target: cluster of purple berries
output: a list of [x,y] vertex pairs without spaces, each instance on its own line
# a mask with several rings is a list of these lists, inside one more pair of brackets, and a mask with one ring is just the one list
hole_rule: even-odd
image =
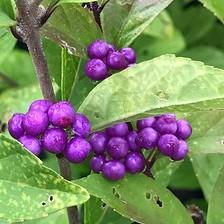
[[96,81],[103,80],[108,77],[110,76],[112,71],[119,71],[124,69],[136,63],[136,56],[135,51],[131,48],[126,47],[121,49],[118,52],[113,45],[109,44],[103,40],[96,40],[90,44],[87,50],[87,53],[90,59],[89,60],[86,64],[85,67],[85,72],[88,77],[92,80]]
[[35,155],[39,155],[43,149],[49,152],[56,154],[63,153],[70,162],[79,163],[85,160],[88,156],[91,150],[91,146],[85,138],[90,134],[91,128],[90,123],[87,117],[82,114],[76,113],[72,105],[66,101],[62,101],[55,103],[48,100],[35,100],[30,106],[26,114],[14,114],[8,123],[8,130],[12,137],[16,139],[27,149]]
[[192,133],[192,129],[189,123],[185,119],[177,120],[175,114],[164,114],[162,115],[153,117],[149,117],[141,120],[138,120],[136,125],[138,130],[134,131],[129,123],[120,123],[108,128],[104,131],[96,132],[90,138],[90,142],[94,155],[91,161],[91,168],[94,172],[98,173],[102,172],[103,176],[110,180],[118,180],[123,178],[126,172],[133,174],[143,172],[147,163],[142,150],[143,149],[149,150],[157,147],[161,154],[168,156],[173,160],[180,160],[184,159],[188,152],[188,146],[185,140],[189,138]]

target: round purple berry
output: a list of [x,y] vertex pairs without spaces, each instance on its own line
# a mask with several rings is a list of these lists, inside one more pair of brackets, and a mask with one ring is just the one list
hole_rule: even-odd
[[70,140],[64,152],[65,157],[71,162],[74,163],[80,163],[84,161],[88,156],[91,150],[91,146],[88,141],[87,142],[84,138],[78,137],[74,137],[74,138]]
[[110,156],[114,159],[119,159],[123,158],[127,155],[129,148],[127,141],[122,138],[118,137],[112,137],[109,141],[107,147],[107,151]]
[[175,134],[177,130],[177,125],[176,116],[173,114],[165,114],[161,116],[160,116],[156,122],[155,124],[155,128],[159,133],[163,135],[164,134]]
[[171,157],[172,157],[173,154],[178,150],[179,146],[179,141],[177,137],[171,134],[166,134],[162,136],[161,136],[158,142],[158,148],[160,152],[164,155]]
[[177,122],[177,127],[176,136],[181,139],[185,140],[189,138],[191,136],[192,132],[192,128],[188,121],[183,119],[179,120]]
[[45,113],[48,112],[49,107],[54,104],[53,103],[53,102],[49,100],[41,99],[43,100],[37,100],[32,103],[29,108],[29,111],[31,111],[35,110],[40,111]]
[[19,139],[19,141],[26,149],[32,153],[37,156],[40,155],[41,151],[42,151],[41,148],[39,141],[35,138],[31,136],[25,136],[27,135],[23,136]]
[[129,132],[129,127],[127,123],[123,122],[123,123],[116,124],[111,127],[107,128],[106,131],[107,134],[112,137],[125,137]]
[[102,60],[98,59],[92,59],[87,62],[85,66],[85,74],[91,79],[95,81],[97,81],[104,80],[108,75],[108,70],[106,65]]
[[110,161],[106,162],[103,166],[102,172],[104,177],[108,179],[109,180],[115,181],[118,180],[122,179],[125,175],[125,167],[121,162],[117,161]]
[[35,111],[29,111],[29,112],[25,114],[23,121],[23,127],[27,135],[30,135],[35,137],[41,134],[47,129],[49,122],[47,114],[43,112],[34,110]]
[[97,155],[99,156],[94,156],[91,160],[90,165],[92,170],[96,173],[100,173],[102,170],[102,168],[105,162],[106,161],[104,156],[102,155]]
[[9,119],[8,125],[8,129],[10,134],[13,138],[18,139],[22,136],[24,135],[23,122],[24,114],[14,114],[10,120]]
[[109,54],[107,58],[107,64],[111,69],[116,70],[122,70],[126,68],[127,68],[128,64],[123,54],[119,52],[113,52]]
[[129,64],[133,64],[136,63],[136,55],[135,51],[131,48],[125,47],[127,48],[122,48],[120,51],[124,56],[126,60]]
[[138,135],[139,134],[135,131],[130,131],[126,138],[126,139],[128,143],[130,150],[134,152],[138,152],[142,149],[136,144],[136,139]]
[[75,111],[73,107],[69,102],[65,101],[61,101],[61,102],[56,103],[51,106],[48,111],[48,114],[50,122],[55,126],[63,128],[67,128],[67,127],[71,126],[74,121],[75,115]]
[[142,172],[144,170],[145,166],[145,159],[143,155],[139,153],[135,152],[132,152],[130,153],[126,156],[125,161],[124,163],[127,171],[128,172],[133,174]]
[[81,137],[86,137],[90,134],[91,128],[91,127],[90,123],[88,119],[85,115],[77,113],[75,115],[74,122],[72,126],[73,133]]
[[183,140],[180,140],[179,142],[179,146],[178,150],[175,151],[171,157],[172,159],[176,161],[181,160],[183,160],[187,154],[189,150],[188,147],[187,143]]
[[150,149],[156,146],[159,136],[158,132],[153,129],[153,128],[148,127],[143,129],[138,133],[138,135],[136,139],[136,143],[139,147],[147,149]]
[[92,150],[97,154],[101,154],[105,151],[108,141],[108,137],[106,133],[104,132],[97,132],[93,134],[92,134],[89,143],[90,141],[91,147],[92,145]]
[[138,130],[141,130],[148,127],[153,127],[154,124],[156,120],[155,117],[147,117],[149,118],[145,118],[141,120],[138,120],[136,123],[136,125]]
[[42,144],[43,148],[52,153],[58,154],[64,151],[65,148],[67,143],[67,134],[63,129],[59,128],[53,128],[46,130],[43,136],[42,140]]
[[109,49],[109,47],[107,43],[103,40],[97,40],[93,42],[89,45],[89,46],[87,50],[88,56],[93,59],[95,58],[97,59],[101,59],[107,56]]

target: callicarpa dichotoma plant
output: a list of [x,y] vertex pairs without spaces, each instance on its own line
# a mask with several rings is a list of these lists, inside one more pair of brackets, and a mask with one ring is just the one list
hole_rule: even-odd
[[0,0],[0,207],[0,224],[16,223],[33,224],[160,224],[224,224],[223,200],[224,190],[224,27],[224,2],[220,0],[98,0]]

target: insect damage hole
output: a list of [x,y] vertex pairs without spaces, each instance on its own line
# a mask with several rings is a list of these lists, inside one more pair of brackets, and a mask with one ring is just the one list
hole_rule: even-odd
[[157,205],[161,208],[163,207],[163,203],[160,199],[159,196],[155,195],[157,196],[154,196],[154,200]]
[[43,207],[47,205],[48,204],[44,201],[42,202],[41,203],[41,204]]
[[49,195],[48,201],[51,202],[55,201],[54,200],[54,199],[53,195]]
[[105,209],[107,205],[105,202],[102,202],[101,207],[103,209]]
[[115,187],[112,188],[113,194],[114,196],[119,199],[121,198],[121,195],[117,192]]

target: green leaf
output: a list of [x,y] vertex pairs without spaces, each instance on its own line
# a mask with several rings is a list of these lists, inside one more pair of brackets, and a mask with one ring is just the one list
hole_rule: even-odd
[[70,206],[81,204],[88,200],[89,196],[85,189],[65,180],[55,172],[43,166],[41,161],[26,150],[16,141],[8,139],[1,135],[0,138],[0,187],[1,194],[0,213],[0,217],[13,222],[38,218],[45,217],[49,214]]
[[212,192],[211,198],[209,202],[208,212],[207,219],[207,223],[210,224],[223,224],[224,222],[223,215],[223,211],[222,209],[224,205],[223,197],[224,191],[223,184],[224,186],[224,167],[222,167],[219,172],[218,174],[218,178],[215,184],[214,188]]
[[71,3],[83,3],[92,2],[95,0],[60,0],[58,4],[58,5],[62,4]]
[[224,5],[222,0],[200,0],[206,8],[207,8],[215,14],[215,16],[217,16],[223,23],[224,21]]
[[133,0],[127,1],[119,0],[111,0],[104,9],[102,15],[102,24],[104,32],[105,38],[110,42],[120,47],[128,45],[153,21],[160,12],[170,4],[172,0],[151,1]]
[[[153,180],[149,178],[142,174],[136,175],[128,175],[121,181],[112,182],[106,180],[100,175],[95,174],[82,179],[75,181],[80,185],[86,188],[91,195],[101,198],[106,204],[114,209],[119,213],[131,219],[131,220],[146,224],[165,224],[170,223],[193,224],[191,219],[184,207],[177,198],[172,195],[168,190],[162,187]],[[169,215],[174,214],[176,215]]]
[[15,1],[13,0],[1,0],[0,3],[0,11],[4,12],[5,14],[13,20],[15,20],[16,8]]
[[12,26],[16,24],[16,21],[12,20],[9,16],[2,11],[0,9],[0,27],[8,27]]
[[43,35],[56,42],[60,45],[64,47],[70,53],[79,56],[85,56],[87,47],[93,40],[97,39],[102,38],[101,32],[98,26],[95,22],[91,13],[78,4],[73,4],[64,4],[59,6],[56,10],[42,29]]
[[128,121],[134,120],[145,117],[149,115],[167,112],[189,112],[206,111],[222,109],[222,104],[224,100],[224,90],[222,86],[224,82],[224,71],[220,70],[186,58],[177,58],[172,55],[166,55],[144,62],[125,70],[110,77],[102,82],[93,89],[80,107],[79,112],[84,113],[91,121],[93,130],[101,129],[112,124],[123,120]]

